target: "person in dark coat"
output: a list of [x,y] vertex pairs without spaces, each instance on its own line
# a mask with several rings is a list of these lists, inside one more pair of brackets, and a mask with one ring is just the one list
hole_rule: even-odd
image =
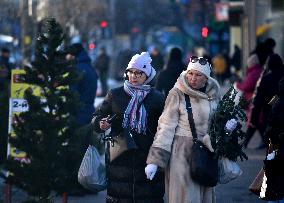
[[277,101],[273,104],[271,112],[269,116],[267,125],[266,132],[267,137],[271,140],[271,144],[276,148],[280,150],[283,159],[284,161],[284,76],[279,82],[279,90],[278,97]]
[[238,71],[241,69],[241,50],[238,45],[235,44],[234,47],[234,52],[233,54],[230,62],[233,67],[234,65],[235,70]]
[[[268,59],[267,68],[269,72],[263,76],[256,90],[256,94],[253,100],[253,106],[251,114],[250,123],[251,126],[257,128],[262,136],[264,144],[268,147],[268,138],[263,136],[266,128],[267,122],[268,117],[271,110],[271,106],[268,104],[271,99],[278,93],[278,84],[280,80],[284,75],[284,69],[283,62],[281,58],[278,54],[271,54]],[[248,136],[246,139],[248,139],[252,138]],[[253,135],[251,134],[250,134],[251,137]]]
[[12,65],[13,67],[12,62],[11,64],[9,60],[10,56],[10,50],[6,48],[2,48],[1,50],[0,63],[0,90],[3,91],[3,90],[6,91],[7,87],[8,86],[9,86],[11,75]]
[[156,89],[164,93],[166,98],[169,92],[173,87],[182,71],[185,70],[186,66],[183,62],[182,59],[182,51],[177,47],[173,47],[175,48],[172,48],[169,54],[169,57],[164,70],[163,70],[159,73],[157,78]]
[[164,176],[162,171],[159,171],[153,181],[147,180],[144,170],[149,149],[153,141],[156,131],[159,117],[163,111],[164,101],[163,95],[158,91],[152,88],[148,84],[154,77],[156,73],[155,69],[151,65],[151,58],[148,52],[141,52],[143,53],[134,55],[130,61],[126,70],[126,74],[124,86],[112,89],[108,93],[101,105],[99,105],[94,115],[93,123],[95,132],[102,133],[111,127],[111,131],[107,138],[112,140],[108,145],[106,154],[107,178],[108,182],[107,189],[107,203],[117,202],[122,203],[162,203],[164,194]]
[[[245,108],[246,112],[247,118],[250,118],[252,107],[252,103],[253,93],[254,93],[257,82],[260,77],[263,70],[263,69],[259,62],[258,57],[256,54],[253,54],[248,58],[247,63],[247,71],[245,76],[243,80],[236,83],[236,89],[241,91],[243,96],[247,103],[246,110]],[[245,142],[245,147],[247,147],[248,141],[248,139],[246,143]],[[248,124],[249,126],[250,122],[248,119]]]
[[150,54],[150,55],[152,59],[152,65],[158,73],[163,69],[164,65],[164,60],[162,55],[158,48],[154,46],[154,48],[153,46]]
[[274,49],[276,45],[276,44],[275,40],[271,38],[267,38],[265,41],[258,44],[257,43],[256,49],[252,52],[256,54],[257,54],[259,59],[260,65],[264,66],[266,62],[268,57],[272,54],[274,53]]
[[270,189],[277,192],[276,200],[268,202],[271,203],[284,203],[284,175],[283,173],[284,169],[283,165],[284,157],[284,76],[279,83],[279,95],[278,93],[279,98],[272,106],[271,112],[269,116],[266,130],[265,135],[269,138],[270,142],[270,154],[274,150],[276,154],[273,162],[275,167],[266,168],[267,183],[269,188]]
[[107,83],[108,76],[109,64],[110,60],[108,55],[107,55],[105,47],[101,47],[100,52],[95,62],[95,68],[98,72],[100,81],[101,81],[102,89],[102,96],[105,96],[107,92],[108,88]]
[[90,123],[92,119],[92,113],[95,111],[94,106],[94,102],[96,94],[98,77],[94,69],[91,64],[91,60],[81,43],[75,43],[70,46],[67,50],[67,54],[66,56],[67,60],[75,60],[75,65],[77,69],[78,74],[82,77],[76,85],[71,87],[71,89],[79,93],[79,99],[81,103],[81,107],[78,111],[76,116],[79,126],[82,126]]

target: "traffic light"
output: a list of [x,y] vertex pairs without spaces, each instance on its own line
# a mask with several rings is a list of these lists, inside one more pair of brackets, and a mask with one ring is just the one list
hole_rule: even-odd
[[92,43],[89,43],[89,49],[91,50],[96,48],[96,46],[94,42],[90,42]]
[[104,20],[100,22],[100,27],[102,28],[106,28],[108,25],[107,21]]
[[207,38],[208,36],[208,31],[209,33],[208,27],[202,27],[201,34],[201,35],[203,38]]
[[100,22],[101,34],[102,39],[103,39],[107,38],[106,34],[107,36],[106,31],[107,33],[106,29],[108,28],[108,22],[105,20],[103,20]]
[[140,31],[141,30],[137,27],[132,27],[131,29],[131,33],[136,34],[134,33],[139,33]]

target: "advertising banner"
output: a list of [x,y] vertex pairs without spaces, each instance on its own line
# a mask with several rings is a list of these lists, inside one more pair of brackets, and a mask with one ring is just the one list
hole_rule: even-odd
[[[24,83],[22,79],[25,72],[24,70],[20,70],[16,69],[17,70],[12,70],[11,77],[11,91],[9,103],[9,128],[8,128],[10,136],[16,136],[15,132],[14,132],[12,124],[16,124],[15,119],[15,115],[19,115],[22,112],[24,112],[28,110],[28,104],[24,97],[25,90],[29,89],[34,92],[32,93],[35,95],[39,96],[40,94],[40,88],[29,84]],[[29,161],[26,157],[26,153],[17,149],[11,145],[8,140],[7,156],[11,156],[15,159],[23,162],[27,162]]]

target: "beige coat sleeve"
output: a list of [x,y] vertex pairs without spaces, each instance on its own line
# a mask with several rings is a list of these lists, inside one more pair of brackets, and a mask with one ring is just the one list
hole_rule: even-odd
[[148,155],[147,161],[148,165],[150,163],[155,164],[163,168],[165,168],[167,165],[170,157],[172,145],[173,140],[175,135],[175,131],[178,124],[179,119],[179,115],[180,97],[178,93],[179,90],[178,90],[174,88],[169,92],[169,94],[166,100],[164,110],[162,114],[159,119],[157,131],[154,141]]

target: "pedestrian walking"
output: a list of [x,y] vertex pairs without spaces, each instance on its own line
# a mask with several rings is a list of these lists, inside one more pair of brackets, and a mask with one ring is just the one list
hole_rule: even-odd
[[10,63],[10,50],[7,48],[3,48],[1,49],[0,62],[0,91],[4,91],[8,90],[8,86],[10,85],[11,71],[13,67],[13,65],[14,64]]
[[70,88],[75,91],[79,94],[79,99],[81,103],[81,107],[78,111],[77,115],[76,115],[79,125],[82,126],[90,123],[92,118],[92,113],[95,111],[94,106],[94,102],[96,94],[97,86],[97,81],[98,77],[91,64],[91,60],[86,51],[83,47],[81,43],[76,43],[68,47],[66,57],[67,60],[75,60],[75,64],[78,74],[81,75],[81,78],[77,84]]
[[258,56],[260,63],[262,66],[265,65],[266,62],[269,56],[274,53],[274,51],[276,44],[275,40],[271,38],[267,38],[265,41],[258,44],[257,44],[256,48],[253,52],[254,54],[255,52]]
[[151,65],[152,63],[152,65],[158,73],[163,69],[164,65],[164,60],[163,56],[160,51],[156,46],[154,46],[150,48],[150,55],[152,59]]
[[[263,70],[262,71],[256,83],[253,94],[252,95],[252,100],[253,102],[254,98],[257,94],[257,90],[262,79],[267,73],[269,70],[266,64],[267,59],[270,55],[274,53],[274,49],[276,45],[275,39],[269,38],[264,41],[265,42],[258,43],[254,51],[253,50],[250,56],[256,55],[258,59],[258,61]],[[244,147],[247,147],[250,140],[254,134],[256,130],[258,130],[262,138],[262,142],[264,143],[260,145],[256,148],[265,148],[267,145],[267,138],[266,140],[263,134],[265,129],[264,125],[262,125],[264,122],[262,110],[259,114],[259,118],[258,120],[260,121],[258,126],[251,124],[251,115],[254,110],[255,113],[254,107],[255,106],[251,104],[247,114],[248,118],[248,126],[246,134],[246,138],[244,142]]]
[[145,173],[150,180],[154,178],[158,167],[165,170],[165,187],[166,198],[168,203],[211,203],[215,202],[215,191],[214,187],[205,187],[193,181],[190,174],[190,169],[189,160],[191,156],[191,148],[193,144],[193,138],[191,128],[188,118],[188,113],[186,109],[186,104],[185,97],[189,97],[192,109],[194,123],[198,139],[202,141],[206,139],[210,140],[208,133],[207,135],[210,119],[210,115],[217,106],[220,96],[219,92],[220,88],[218,82],[210,76],[211,70],[211,66],[206,58],[200,57],[193,57],[189,63],[186,71],[182,72],[175,85],[170,91],[167,97],[163,113],[159,119],[158,128],[154,141],[150,149],[147,160],[147,166],[145,169]]
[[224,56],[221,54],[216,54],[218,55],[214,56],[212,60],[213,68],[214,75],[215,75],[217,79],[220,84],[224,84],[223,83],[225,79],[225,74],[227,70],[228,66],[227,68],[227,61],[226,61]]
[[261,79],[258,87],[257,87],[255,96],[253,100],[253,107],[251,113],[249,128],[247,132],[245,144],[249,141],[253,135],[250,131],[254,132],[254,128],[259,130],[262,137],[264,143],[265,144],[259,147],[268,147],[268,138],[264,136],[264,132],[266,128],[267,122],[268,117],[272,107],[268,104],[272,97],[278,93],[278,83],[284,75],[284,68],[282,58],[277,54],[273,54],[269,56],[267,64],[267,69],[268,73],[263,75]]
[[105,96],[108,90],[107,80],[108,78],[109,65],[110,59],[106,51],[105,47],[101,47],[97,58],[95,62],[95,69],[97,70],[99,77],[99,78],[101,82],[102,91],[102,95],[100,96]]
[[146,164],[146,159],[156,131],[159,117],[162,112],[164,104],[164,97],[160,92],[148,85],[154,77],[156,73],[155,69],[151,65],[151,58],[148,52],[142,52],[141,54],[137,54],[132,57],[126,68],[124,86],[110,90],[101,105],[98,106],[93,120],[94,128],[96,132],[102,133],[111,127],[111,131],[108,137],[111,141],[108,146],[106,157],[108,186],[107,184],[107,203],[116,202],[126,203],[130,202],[151,203],[162,203],[164,194],[164,177],[163,172],[159,171],[153,181],[148,180],[144,172]]
[[70,87],[70,90],[75,91],[78,95],[80,104],[78,109],[76,109],[75,117],[78,125],[77,136],[78,142],[82,143],[81,144],[81,149],[82,153],[86,151],[89,145],[94,143],[92,126],[90,123],[92,119],[92,113],[95,111],[94,104],[97,88],[97,83],[98,77],[94,69],[91,64],[91,60],[86,51],[83,47],[81,43],[75,43],[70,46],[67,49],[66,59],[70,61],[70,60],[74,61],[74,65],[79,75],[79,81]]
[[156,89],[162,92],[167,98],[167,96],[169,92],[173,87],[182,71],[184,71],[186,67],[182,60],[182,52],[179,47],[175,47],[170,50],[170,51],[168,59],[166,64],[165,69],[160,72],[157,77]]
[[236,44],[234,46],[234,51],[230,60],[231,65],[234,67],[235,71],[236,72],[240,70],[241,68],[241,51],[240,47]]
[[[267,187],[264,195],[271,199],[274,199],[274,201],[268,201],[268,203],[284,203],[284,172],[283,174],[284,169],[283,165],[284,157],[284,76],[279,83],[279,99],[273,104],[271,112],[268,119],[265,135],[269,138],[270,142],[270,148],[269,150],[270,154],[270,158],[263,163],[267,163],[264,168],[265,170],[265,174],[267,177]],[[261,192],[261,196],[263,195]]]
[[[245,76],[243,80],[236,83],[236,89],[241,91],[247,103],[246,112],[247,118],[249,118],[247,123],[248,129],[249,127],[252,108],[252,100],[253,96],[256,86],[257,82],[260,77],[263,70],[262,66],[261,66],[257,55],[253,54],[248,58],[247,63],[247,71]],[[244,147],[247,147],[249,140],[250,139],[246,139],[244,143]]]

